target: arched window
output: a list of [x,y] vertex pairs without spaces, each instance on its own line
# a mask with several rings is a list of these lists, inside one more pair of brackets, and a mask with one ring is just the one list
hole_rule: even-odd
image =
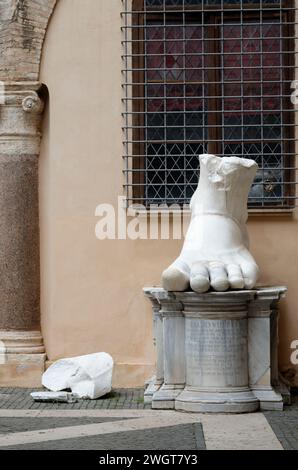
[[233,155],[255,159],[260,168],[250,195],[249,206],[256,208],[291,208],[295,202],[295,108],[291,101],[291,85],[295,76],[294,45],[295,29],[295,2],[279,0],[138,0],[134,1],[124,0],[123,16],[124,76],[125,156],[126,191],[128,203],[139,202],[145,205],[167,203],[188,203],[196,187],[198,179],[198,154],[207,152],[219,155]]

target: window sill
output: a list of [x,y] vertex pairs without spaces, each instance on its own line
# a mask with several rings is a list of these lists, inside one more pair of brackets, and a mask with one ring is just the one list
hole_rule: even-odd
[[248,209],[248,213],[249,217],[258,216],[256,217],[265,216],[274,216],[291,217],[293,214],[295,210],[294,206],[293,208],[287,208],[283,209],[281,208],[255,209]]
[[[139,208],[141,209],[133,208],[127,208],[127,217],[147,217],[150,215],[154,216],[170,214],[177,215],[182,215],[190,216],[191,212],[189,208],[177,209],[169,209],[160,207],[156,209],[147,209]],[[286,209],[278,208],[258,209],[256,208],[252,209],[248,209],[248,214],[249,218],[254,217],[270,217],[274,216],[281,217],[292,217],[295,210],[294,206],[293,208],[284,208]]]

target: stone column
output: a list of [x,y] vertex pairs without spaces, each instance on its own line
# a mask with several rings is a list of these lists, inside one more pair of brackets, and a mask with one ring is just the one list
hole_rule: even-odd
[[160,310],[161,307],[159,302],[155,296],[155,288],[143,288],[144,295],[150,300],[152,306],[153,322],[153,342],[156,354],[156,375],[149,380],[146,387],[144,395],[144,403],[151,403],[153,395],[159,389],[163,383],[164,377],[164,369],[163,346],[163,319]]
[[200,294],[190,292],[182,293],[175,293],[176,299],[181,301],[184,305],[185,325],[186,386],[176,400],[175,407],[178,410],[194,412],[214,412],[239,413],[255,411],[259,406],[259,402],[249,388],[248,367],[248,303],[255,295],[253,291],[232,291],[223,293],[215,292]]
[[175,400],[184,388],[185,384],[185,348],[184,317],[182,312],[183,306],[179,301],[175,300],[175,296],[161,289],[158,291],[156,290],[155,295],[161,306],[160,312],[163,318],[163,344],[164,366],[164,382],[160,389],[152,396],[152,408],[157,409],[174,409],[175,405]]
[[[249,324],[248,328],[249,334],[248,346],[249,358],[249,383],[254,395],[260,400],[260,410],[283,410],[283,401],[288,402],[290,398],[289,391],[279,382],[278,363],[278,303],[280,298],[284,296],[287,290],[285,287],[270,287],[266,288],[261,288],[257,290],[255,299],[249,304]],[[281,392],[285,395],[283,398]]]
[[43,105],[39,95],[41,87],[39,83],[23,82],[25,83],[5,83],[0,94],[0,225],[1,229],[0,244],[0,340],[5,350],[5,359],[0,366],[0,386],[39,386],[41,375],[44,369],[45,356],[43,342],[40,330],[40,276],[39,253],[38,180],[38,159],[40,150],[41,124]]

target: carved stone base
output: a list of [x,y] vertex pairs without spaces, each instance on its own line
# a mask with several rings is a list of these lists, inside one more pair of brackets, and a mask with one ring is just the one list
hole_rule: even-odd
[[169,385],[163,384],[161,388],[153,395],[152,402],[152,409],[175,409],[175,402],[176,398],[180,395],[184,388],[184,385]]
[[248,388],[231,390],[224,392],[201,391],[198,389],[186,387],[177,398],[175,404],[175,410],[204,413],[242,413],[253,412],[259,409],[259,401]]
[[260,402],[260,410],[262,411],[271,410],[275,410],[279,411],[283,410],[283,404],[284,404],[282,395],[279,393],[278,389],[274,389],[273,387],[269,386],[268,387],[258,388],[253,388],[252,386],[252,391],[255,396]]
[[163,382],[161,381],[158,382],[155,376],[146,384],[146,386],[144,394],[144,403],[152,403],[152,398],[155,393],[159,390],[162,385]]
[[0,331],[0,387],[21,387],[28,388],[41,386],[41,377],[45,369],[45,361],[46,357],[41,333],[37,331]]
[[277,356],[278,336],[278,300],[287,292],[285,287],[272,287],[246,291],[211,292],[203,294],[191,292],[168,292],[160,288],[146,288],[145,293],[154,306],[154,315],[157,315],[157,301],[160,307],[159,314],[163,320],[162,324],[163,334],[159,334],[157,348],[163,351],[163,372],[159,369],[159,377],[164,377],[164,383],[156,392],[151,386],[152,408],[159,409],[173,409],[192,412],[223,413],[245,413],[259,410],[280,410],[283,406],[283,399],[279,389]]

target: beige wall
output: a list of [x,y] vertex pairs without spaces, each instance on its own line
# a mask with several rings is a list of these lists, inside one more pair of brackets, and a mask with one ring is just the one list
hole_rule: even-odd
[[[142,294],[142,286],[158,284],[161,271],[177,255],[181,241],[100,241],[95,238],[94,230],[97,220],[94,214],[97,205],[104,202],[116,204],[118,195],[122,195],[122,189],[121,78],[121,47],[120,18],[121,2],[117,0],[60,0],[49,27],[43,52],[41,79],[49,88],[49,102],[47,107],[40,163],[41,262],[42,282],[42,328],[49,361],[62,357],[104,350],[112,354],[116,362],[115,385],[140,385],[152,373],[154,361],[150,307]],[[298,222],[295,217],[250,217],[249,226],[252,249],[262,270],[262,282],[266,284],[285,284],[290,288],[287,298],[283,303],[280,327],[280,358],[282,367],[289,365],[290,342],[298,337],[298,327],[296,302],[298,298],[297,279],[298,244],[297,240]]]

